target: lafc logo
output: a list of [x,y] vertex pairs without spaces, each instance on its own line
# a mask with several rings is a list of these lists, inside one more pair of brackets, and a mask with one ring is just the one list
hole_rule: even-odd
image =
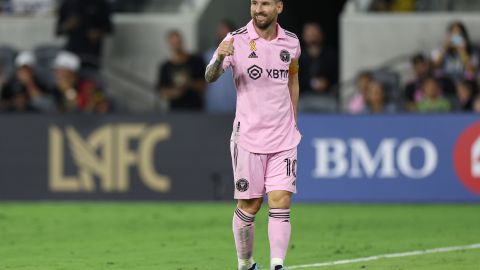
[[[49,187],[52,192],[92,192],[99,191],[111,193],[123,193],[129,190],[131,179],[131,173],[137,173],[143,184],[153,191],[164,193],[170,191],[171,183],[169,178],[156,171],[154,160],[156,145],[161,142],[169,139],[171,134],[170,126],[164,124],[149,126],[145,124],[122,124],[118,125],[107,125],[99,128],[90,134],[87,138],[83,138],[74,127],[66,127],[64,131],[56,126],[51,126],[49,130]],[[65,154],[69,152],[76,169],[76,173],[66,171],[65,161],[69,160]]]

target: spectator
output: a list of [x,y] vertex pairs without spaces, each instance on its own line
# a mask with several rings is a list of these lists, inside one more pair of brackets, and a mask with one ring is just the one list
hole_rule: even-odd
[[480,113],[480,94],[476,96],[473,102],[473,111],[476,113]]
[[57,22],[56,31],[57,35],[66,36],[67,40],[65,50],[72,52],[79,56],[82,62],[82,67],[95,68],[99,68],[100,66],[103,40],[106,35],[112,32],[113,28],[111,20],[111,12],[108,0],[63,0],[60,5],[59,16]]
[[473,107],[474,99],[477,93],[477,86],[475,82],[473,81],[463,80],[459,82],[458,81],[456,90],[457,94],[458,109],[465,112],[469,112],[473,111]]
[[463,78],[473,80],[478,70],[479,60],[479,56],[477,51],[471,42],[465,25],[459,21],[455,21],[448,26],[447,36],[443,44],[443,48],[435,50],[432,55],[434,66],[445,74],[452,77],[453,79],[458,80]]
[[55,96],[57,111],[62,112],[75,112],[98,113],[105,113],[110,111],[110,106],[104,93],[98,88],[97,84],[93,80],[86,78],[80,78],[78,73],[80,66],[80,60],[78,56],[69,52],[60,52],[54,61],[55,77],[55,86],[53,92]]
[[366,92],[365,101],[365,107],[363,113],[375,114],[382,113],[394,113],[395,109],[394,105],[388,102],[388,99],[386,95],[384,86],[376,81],[370,82],[370,84]]
[[161,98],[169,101],[170,109],[174,111],[183,110],[195,110],[199,111],[203,109],[204,103],[203,97],[206,87],[206,83],[204,79],[204,75],[205,65],[203,59],[194,55],[190,55],[184,48],[182,37],[178,31],[173,31],[168,34],[168,41],[171,52],[171,58],[162,64],[159,69],[158,88]]
[[302,37],[304,44],[303,52],[300,58],[300,71],[299,75],[301,94],[333,94],[332,86],[338,82],[338,60],[337,53],[334,49],[324,46],[325,37],[320,25],[313,22],[311,22],[304,25]]
[[357,114],[362,113],[365,109],[365,99],[368,89],[370,85],[373,81],[373,75],[369,72],[361,72],[357,78],[356,83],[356,91],[353,97],[350,101],[348,105],[348,109],[349,113],[353,114]]
[[422,88],[423,92],[423,96],[422,100],[417,103],[417,111],[427,113],[434,112],[449,112],[451,109],[451,105],[449,101],[441,95],[440,87],[436,79],[432,77],[428,77],[423,81]]
[[424,79],[430,77],[434,76],[439,84],[441,88],[442,93],[446,96],[455,96],[455,87],[453,83],[449,78],[445,77],[440,74],[434,75],[432,71],[431,64],[430,60],[426,58],[423,54],[420,53],[413,56],[411,60],[412,67],[415,75],[414,79],[408,83],[405,88],[404,94],[405,102],[405,110],[411,112],[416,110],[416,103],[423,98],[422,84]]
[[[206,99],[206,112],[235,112],[236,106],[236,88],[233,79],[233,74],[231,69],[227,69],[224,75],[220,77],[217,81],[207,86]],[[228,33],[236,29],[232,22],[225,20],[219,24],[217,31],[216,45],[208,50],[204,55],[204,62],[208,63],[217,49],[217,45],[221,43]]]
[[5,107],[4,109],[11,111],[35,111],[48,112],[53,111],[54,107],[53,101],[50,96],[46,94],[46,88],[35,75],[33,69],[36,62],[34,54],[28,50],[19,54],[15,60],[16,69],[15,76],[6,82],[2,89],[2,93],[1,98]]

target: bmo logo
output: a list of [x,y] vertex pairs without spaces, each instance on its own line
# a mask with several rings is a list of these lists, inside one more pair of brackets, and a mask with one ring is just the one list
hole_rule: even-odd
[[477,122],[469,127],[461,134],[456,143],[453,158],[454,167],[457,175],[465,186],[471,191],[479,195],[480,195],[480,122]]
[[[357,178],[385,178],[389,179],[401,176],[414,179],[420,179],[429,177],[437,169],[438,161],[438,153],[437,149],[433,143],[427,139],[423,138],[412,138],[401,141],[395,138],[386,138],[381,141],[376,149],[370,150],[365,140],[361,138],[353,138],[348,140],[344,140],[336,138],[320,138],[313,141],[316,159],[315,164],[315,168],[312,174],[314,178],[323,178],[327,179],[344,177]],[[423,162],[413,162],[413,154],[418,161],[418,155],[423,156]]]

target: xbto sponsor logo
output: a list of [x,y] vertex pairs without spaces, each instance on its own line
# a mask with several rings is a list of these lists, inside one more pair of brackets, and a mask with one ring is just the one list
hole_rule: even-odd
[[284,79],[288,78],[289,72],[289,70],[286,70],[270,69],[265,70],[267,71],[268,78],[276,79],[280,79],[280,78]]
[[[289,70],[275,69],[266,69],[267,77],[267,78],[274,79],[287,79],[289,75]],[[249,67],[247,71],[248,74],[250,78],[254,80],[258,80],[263,74],[263,69],[256,65],[252,65],[254,66]]]
[[255,80],[259,79],[262,75],[263,73],[263,69],[256,65],[252,65],[254,66],[249,67],[247,71],[251,79]]

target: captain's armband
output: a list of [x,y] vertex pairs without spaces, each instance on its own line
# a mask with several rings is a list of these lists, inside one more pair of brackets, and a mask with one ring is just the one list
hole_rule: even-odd
[[298,59],[292,59],[292,60],[289,67],[289,73],[290,75],[294,75],[298,74],[299,70],[299,63]]

